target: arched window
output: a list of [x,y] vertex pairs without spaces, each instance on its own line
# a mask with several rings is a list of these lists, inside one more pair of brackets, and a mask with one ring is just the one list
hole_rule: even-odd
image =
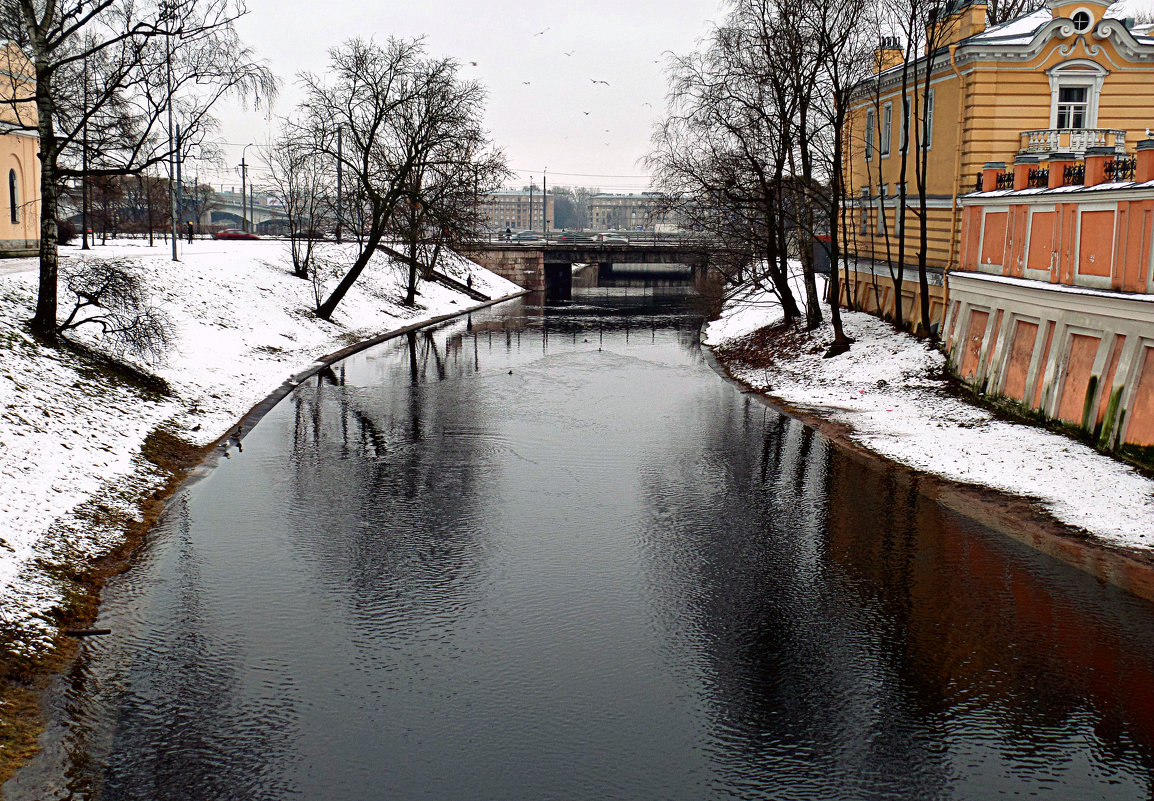
[[10,214],[11,223],[19,223],[17,184],[17,177],[14,169],[10,169],[8,178],[9,188]]

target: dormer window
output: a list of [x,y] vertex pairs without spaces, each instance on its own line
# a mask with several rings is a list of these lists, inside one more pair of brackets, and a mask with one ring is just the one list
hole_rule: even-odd
[[1076,33],[1084,33],[1090,30],[1093,23],[1093,18],[1089,11],[1082,9],[1078,9],[1071,17]]

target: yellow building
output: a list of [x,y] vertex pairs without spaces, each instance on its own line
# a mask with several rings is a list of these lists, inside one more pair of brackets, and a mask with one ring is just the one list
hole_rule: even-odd
[[20,50],[9,43],[0,54],[0,145],[0,180],[4,183],[0,195],[0,256],[34,255],[39,248],[40,230],[40,180],[39,141],[36,132],[21,129],[28,125],[34,126],[36,121],[35,106],[30,103],[19,103],[19,119],[13,105],[4,103],[4,97],[11,98],[16,91],[24,92],[32,76],[30,65]]
[[[1107,0],[1052,0],[1046,8],[999,26],[985,28],[985,0],[955,0],[942,17],[932,60],[924,54],[909,64],[906,92],[902,93],[902,52],[896,40],[885,40],[877,53],[877,74],[857,87],[849,109],[846,132],[849,151],[844,177],[852,218],[844,232],[844,246],[861,260],[896,260],[899,236],[905,231],[905,265],[916,266],[920,220],[914,213],[919,204],[914,161],[921,146],[926,149],[927,264],[940,275],[933,281],[931,318],[939,323],[944,309],[940,273],[957,267],[961,243],[960,196],[973,191],[982,168],[989,162],[1036,162],[1037,180],[1042,181],[1047,168],[1076,170],[1087,148],[1108,146],[1120,154],[1131,152],[1147,127],[1154,126],[1154,40],[1120,19],[1107,17]],[[849,288],[866,307],[892,312],[894,299],[886,270],[863,264]],[[907,197],[905,215],[899,214],[898,203],[905,107],[914,123],[909,126],[906,175]],[[908,321],[915,313],[916,272],[910,270],[903,293],[903,314]],[[923,93],[926,66],[930,75],[929,94]]]

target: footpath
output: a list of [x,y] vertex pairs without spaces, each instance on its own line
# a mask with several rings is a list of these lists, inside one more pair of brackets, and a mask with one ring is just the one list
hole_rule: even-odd
[[782,315],[776,297],[756,287],[748,287],[727,301],[720,319],[707,325],[703,340],[734,379],[846,443],[898,463],[922,475],[939,479],[940,500],[1021,540],[1148,599],[1154,600],[1154,482],[1128,465],[1058,433],[1030,425],[1003,420],[957,396],[945,374],[945,356],[926,342],[895,330],[889,323],[867,314],[842,310],[845,331],[855,341],[849,352],[829,359],[822,358],[833,338],[830,322],[808,334],[780,326]]

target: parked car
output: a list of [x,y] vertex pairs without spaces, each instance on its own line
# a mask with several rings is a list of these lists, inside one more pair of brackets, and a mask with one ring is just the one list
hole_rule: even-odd
[[223,240],[258,240],[261,238],[255,234],[239,229],[225,229],[214,234],[214,239]]
[[537,241],[540,239],[539,235],[531,231],[523,231],[512,234],[511,241]]
[[577,231],[564,231],[557,237],[557,241],[562,242],[590,242],[594,241],[592,236],[583,232]]
[[596,241],[605,244],[629,244],[629,239],[623,235],[615,233],[603,233],[596,236]]

